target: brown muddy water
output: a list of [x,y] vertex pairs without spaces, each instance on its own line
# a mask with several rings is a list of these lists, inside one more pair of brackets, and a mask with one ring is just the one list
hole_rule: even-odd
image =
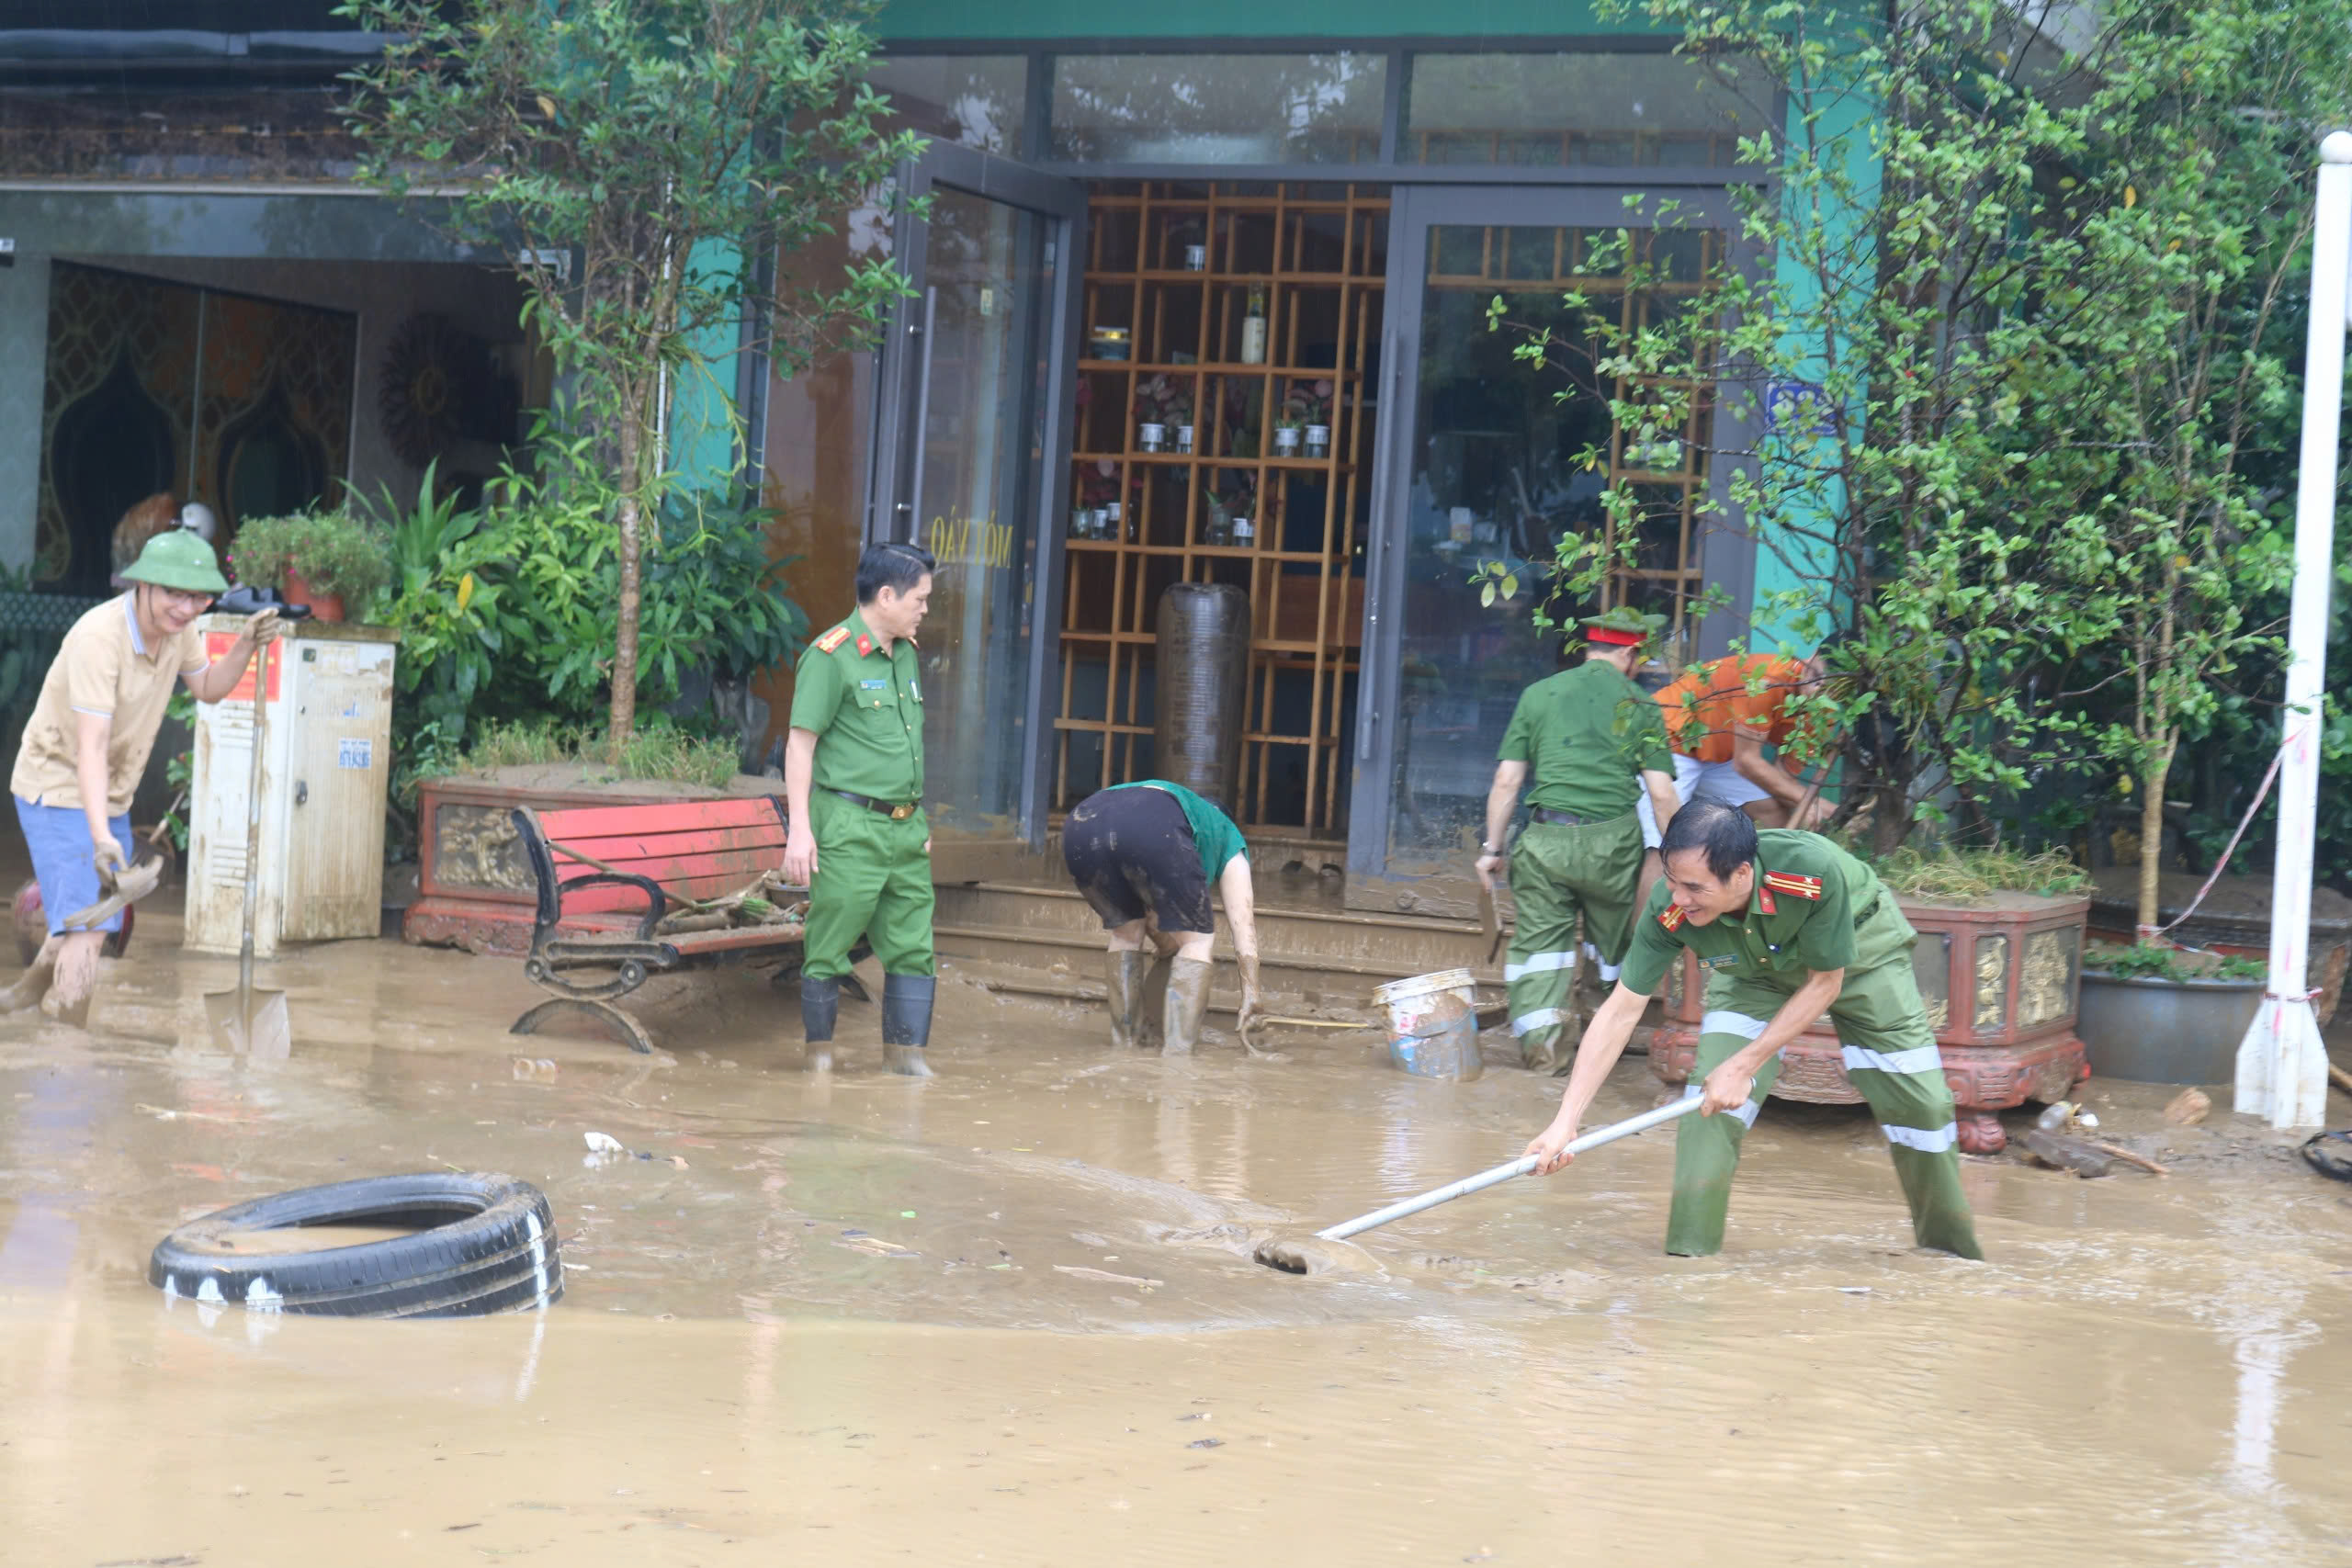
[[[1659,1255],[1671,1134],[1656,1133],[1366,1236],[1374,1270],[1296,1279],[1250,1263],[1252,1239],[1331,1222],[1513,1156],[1551,1109],[1556,1085],[1500,1065],[1474,1085],[1430,1084],[1386,1069],[1372,1035],[1278,1034],[1281,1060],[1112,1058],[1095,1012],[995,997],[948,969],[928,1084],[876,1072],[876,1009],[844,1001],[841,1070],[820,1082],[800,1070],[796,1010],[741,972],[674,983],[650,1018],[668,1052],[648,1061],[602,1041],[506,1037],[532,994],[514,963],[357,942],[264,966],[291,994],[292,1060],[250,1063],[211,1049],[200,1000],[233,966],[182,954],[163,916],[105,976],[87,1038],[37,1020],[0,1019],[0,1560],[14,1568],[99,1564],[971,1562],[2324,1564],[2352,1562],[2352,1208],[2276,1138],[2225,1113],[2186,1132],[2161,1127],[2157,1089],[2095,1089],[2108,1130],[2176,1168],[2086,1181],[2002,1158],[1966,1163],[1989,1264],[1912,1253],[1881,1139],[1862,1112],[1772,1106],[1751,1135],[1726,1253],[1700,1262]],[[447,1168],[512,1171],[549,1193],[569,1265],[566,1297],[549,1314],[438,1324],[347,1322],[169,1305],[143,1280],[150,1247],[184,1217],[276,1190],[370,1173]],[[1634,1057],[1596,1114],[1631,1114],[1658,1092]],[[589,1130],[655,1158],[586,1159]]]

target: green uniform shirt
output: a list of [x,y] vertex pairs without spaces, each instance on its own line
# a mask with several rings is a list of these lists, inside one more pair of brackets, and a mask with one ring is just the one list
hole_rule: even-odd
[[1237,855],[1247,855],[1247,845],[1236,825],[1214,803],[1181,785],[1165,781],[1150,780],[1110,787],[1114,788],[1155,787],[1174,796],[1190,826],[1208,883],[1215,885],[1227,864]]
[[1762,979],[1792,991],[1814,971],[1869,969],[1905,951],[1917,935],[1871,868],[1822,836],[1799,829],[1760,829],[1755,884],[1747,910],[1702,926],[1691,923],[1670,901],[1671,886],[1662,879],[1638,918],[1622,977],[1624,984],[1643,993],[1655,991],[1679,951],[1687,947],[1713,976]]
[[818,735],[811,776],[814,785],[895,804],[919,801],[924,786],[922,710],[913,640],[900,637],[887,655],[860,615],[855,613],[812,641],[798,660],[789,726]]
[[1633,810],[1639,794],[1634,773],[1641,769],[1673,774],[1662,714],[1649,695],[1611,665],[1594,660],[1529,686],[1521,694],[1498,753],[1498,760],[1530,763],[1528,803],[1601,822]]

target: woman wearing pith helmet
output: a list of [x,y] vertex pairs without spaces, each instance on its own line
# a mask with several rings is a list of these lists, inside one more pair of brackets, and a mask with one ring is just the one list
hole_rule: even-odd
[[83,615],[64,637],[24,733],[10,785],[42,897],[49,936],[32,964],[14,987],[0,994],[0,1012],[39,1005],[47,1016],[79,1025],[86,1016],[105,935],[122,924],[119,909],[84,930],[65,931],[65,919],[101,900],[101,871],[125,867],[130,806],[159,731],[175,677],[201,702],[218,702],[237,686],[257,648],[278,635],[275,609],[254,615],[220,660],[208,661],[193,623],[227,587],[210,544],[187,528],[154,535],[120,575],[128,590]]

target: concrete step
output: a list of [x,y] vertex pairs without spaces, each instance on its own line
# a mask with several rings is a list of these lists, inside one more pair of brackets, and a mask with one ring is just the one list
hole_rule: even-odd
[[[1261,974],[1269,997],[1297,997],[1310,1006],[1325,1004],[1369,1006],[1372,988],[1387,981],[1451,967],[1469,967],[1476,979],[1500,985],[1500,965],[1484,964],[1486,939],[1474,922],[1279,908],[1258,910]],[[983,883],[938,887],[935,934],[943,953],[1049,971],[1058,963],[1081,982],[1099,982],[1103,940],[1100,922],[1074,889]],[[1228,931],[1220,919],[1217,988],[1237,988]]]

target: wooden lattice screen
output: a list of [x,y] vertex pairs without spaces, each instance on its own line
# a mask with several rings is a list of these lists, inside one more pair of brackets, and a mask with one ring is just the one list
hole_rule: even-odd
[[[1385,189],[1347,185],[1147,181],[1106,183],[1092,194],[1073,462],[1054,779],[1057,812],[1108,784],[1151,776],[1154,612],[1160,592],[1177,581],[1234,583],[1252,601],[1251,653],[1238,817],[1245,826],[1328,840],[1344,835],[1346,764],[1359,667],[1388,212]],[[1286,413],[1329,429],[1328,449],[1280,448],[1277,429]],[[1246,327],[1252,291],[1263,297],[1263,332]],[[1148,421],[1166,427],[1158,449],[1148,449],[1141,428]],[[1189,420],[1192,450],[1173,449]]]
[[[1595,247],[1612,243],[1616,231],[1572,228],[1494,226],[1432,230],[1425,278],[1430,289],[1468,289],[1483,294],[1528,290],[1552,299],[1574,289],[1623,330],[1648,324],[1682,307],[1721,262],[1723,236],[1710,229],[1634,231],[1635,288],[1622,265],[1594,266]],[[1703,584],[1697,505],[1708,483],[1705,457],[1713,410],[1712,383],[1683,384],[1699,394],[1690,400],[1676,466],[1669,469],[1629,467],[1624,431],[1611,428],[1604,478],[1631,486],[1637,502],[1634,562],[1613,570],[1602,592],[1603,608],[1626,604],[1668,615],[1668,661],[1678,668],[1689,659]],[[1614,399],[1628,389],[1623,378],[1612,378],[1608,387],[1589,389]],[[1608,544],[1615,551],[1614,524]]]

